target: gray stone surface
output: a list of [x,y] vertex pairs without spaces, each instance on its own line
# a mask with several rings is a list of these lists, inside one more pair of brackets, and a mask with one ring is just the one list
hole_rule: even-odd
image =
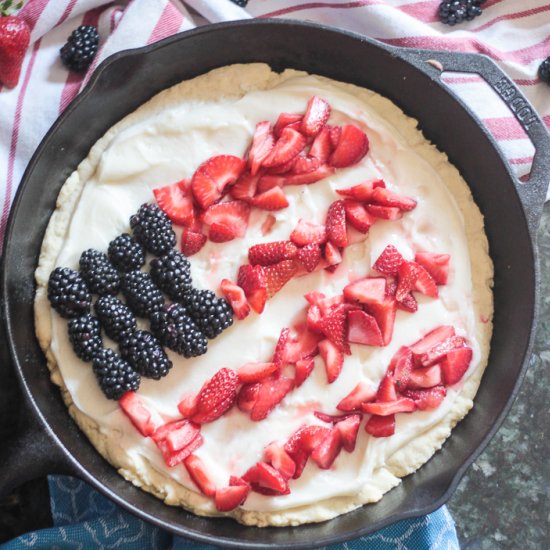
[[550,311],[550,203],[546,203],[539,233],[540,269],[541,273],[540,316],[535,347],[526,376],[518,397],[502,426],[489,445],[467,472],[449,503],[450,510],[455,520],[462,548],[470,550],[486,550],[501,549],[543,550],[550,549]]

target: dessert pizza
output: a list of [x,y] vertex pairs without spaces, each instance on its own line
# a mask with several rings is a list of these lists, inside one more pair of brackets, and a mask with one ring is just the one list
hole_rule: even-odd
[[71,415],[99,451],[128,480],[165,501],[205,516],[228,515],[248,525],[293,525],[326,520],[378,499],[433,456],[470,408],[487,361],[492,325],[492,268],[481,215],[459,173],[393,103],[369,90],[292,70],[276,74],[263,64],[224,67],[163,91],[109,130],[64,184],[45,236],[37,272],[36,331],[55,383],[59,385]]

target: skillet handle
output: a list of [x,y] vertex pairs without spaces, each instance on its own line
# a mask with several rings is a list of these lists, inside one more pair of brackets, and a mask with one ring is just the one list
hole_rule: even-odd
[[2,320],[0,318],[0,379],[1,387],[0,412],[0,432],[2,439],[0,446],[0,498],[5,496],[14,489],[25,482],[54,473],[74,475],[76,470],[72,469],[70,460],[56,444],[54,439],[34,412],[33,407],[23,395],[13,369],[6,342]]
[[[477,73],[499,96],[521,125],[530,139],[535,149],[531,172],[528,181],[524,182],[512,175],[515,186],[523,206],[531,235],[535,240],[545,200],[550,177],[548,167],[550,163],[550,136],[544,123],[519,89],[491,59],[484,55],[441,51],[409,49],[401,50],[399,55],[435,80],[440,80],[442,72]],[[453,91],[447,88],[464,106],[466,110],[471,111]],[[493,142],[492,136],[488,134]]]

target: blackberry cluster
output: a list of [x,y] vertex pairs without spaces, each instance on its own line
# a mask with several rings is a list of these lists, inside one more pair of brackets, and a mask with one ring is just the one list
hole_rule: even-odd
[[207,352],[207,339],[187,313],[186,309],[181,304],[172,304],[165,307],[161,310],[153,314],[151,318],[151,329],[162,345],[167,347],[181,355],[187,358],[199,356]]
[[453,26],[467,20],[471,20],[482,14],[481,6],[486,0],[444,0],[439,7],[439,17],[441,22],[448,25]]
[[550,85],[550,57],[547,57],[540,65],[538,71],[539,78],[544,82]]
[[163,295],[153,281],[148,273],[141,271],[131,271],[122,277],[121,289],[126,299],[128,305],[136,316],[147,318],[155,312],[162,308],[164,301]]
[[112,339],[118,342],[131,334],[136,328],[136,319],[129,307],[122,302],[117,297],[107,295],[99,298],[95,303],[94,308],[103,328],[108,336]]
[[89,289],[92,293],[100,295],[109,294],[117,294],[120,284],[120,276],[109,260],[106,254],[94,249],[88,249],[81,254],[79,262],[81,276],[86,282]]
[[168,358],[164,350],[157,339],[150,332],[139,329],[123,340],[120,344],[120,350],[122,358],[126,360],[137,372],[143,376],[157,380],[167,375],[172,366],[172,362]]
[[182,254],[173,248],[161,257],[155,258],[149,263],[151,267],[150,272],[151,277],[158,287],[163,291],[171,298],[176,301],[182,300],[192,287],[192,281],[190,269],[190,261]]
[[136,391],[140,385],[141,379],[138,373],[133,370],[131,366],[112,350],[107,348],[103,348],[99,352],[95,354],[92,366],[95,375],[102,391],[108,399],[119,400],[127,391]]
[[68,318],[77,317],[85,313],[89,312],[91,301],[91,295],[87,287],[85,282],[79,273],[69,268],[65,268],[57,267],[50,275],[48,283],[48,298],[52,307],[63,317]]
[[82,360],[87,362],[92,361],[94,354],[102,348],[101,329],[98,319],[88,313],[80,317],[71,319],[68,324],[68,332],[71,343],[76,355]]
[[162,210],[156,205],[150,204],[143,204],[135,215],[130,218],[130,224],[133,230],[135,238],[150,252],[156,256],[160,256],[168,252],[176,243],[176,237],[170,220]]
[[232,2],[238,6],[243,7],[243,8],[247,6],[248,2],[248,0],[231,0]]
[[99,38],[98,31],[94,26],[88,25],[81,25],[71,33],[66,43],[60,50],[60,56],[64,65],[71,70],[79,72],[85,71],[90,65],[98,50]]
[[233,312],[230,305],[225,299],[217,297],[212,291],[193,289],[186,297],[184,304],[189,314],[206,337],[211,339],[216,337],[233,323]]
[[145,252],[142,246],[137,242],[135,238],[125,232],[110,242],[108,249],[108,255],[111,262],[117,270],[124,273],[135,270],[139,270],[145,263]]

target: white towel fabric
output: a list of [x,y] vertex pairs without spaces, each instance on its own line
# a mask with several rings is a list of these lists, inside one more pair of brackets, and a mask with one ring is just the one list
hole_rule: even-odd
[[[250,0],[245,10],[228,0],[38,0],[27,0],[19,13],[32,28],[31,44],[26,54],[19,83],[13,90],[0,87],[0,244],[1,248],[10,206],[27,163],[43,136],[58,116],[83,87],[99,62],[118,51],[151,43],[201,24],[254,17],[280,17],[310,20],[353,31],[398,46],[484,53],[492,58],[520,88],[535,107],[547,126],[550,127],[550,87],[537,78],[537,70],[541,61],[550,55],[550,3],[539,0],[487,0],[483,5],[483,14],[472,21],[452,27],[441,24],[437,16],[438,0],[366,0],[344,1]],[[529,172],[534,150],[531,143],[514,117],[478,77],[471,75],[449,75],[445,80],[474,110],[495,137],[516,174],[521,177]],[[100,51],[85,76],[68,72],[59,61],[59,50],[72,30],[81,24],[98,25],[101,42]]]

